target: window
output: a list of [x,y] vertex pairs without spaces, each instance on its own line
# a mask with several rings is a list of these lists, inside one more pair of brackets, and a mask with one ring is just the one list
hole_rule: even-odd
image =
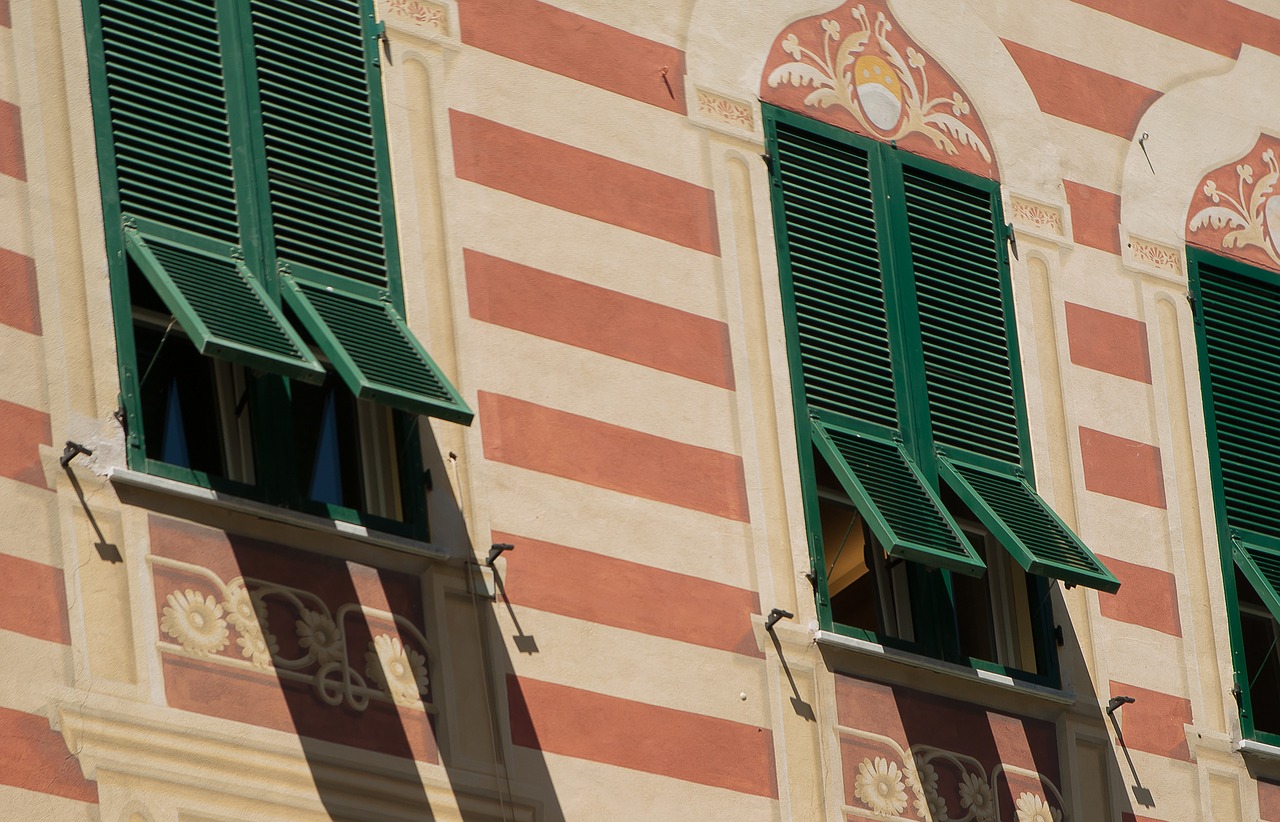
[[777,108],[765,106],[776,226],[807,520],[820,616],[824,629],[891,642],[896,640],[933,654],[1050,675],[1055,662],[1046,642],[1050,617],[1046,577],[1114,592],[1119,583],[1034,491],[1013,325],[998,185]]
[[1280,460],[1280,437],[1273,416],[1280,403],[1280,337],[1280,275],[1193,249],[1188,249],[1189,277],[1194,309],[1210,461],[1214,480],[1214,502],[1232,644],[1235,679],[1244,736],[1280,745],[1280,666],[1277,624],[1280,607],[1280,483],[1275,467]]
[[471,412],[405,324],[381,94],[378,44],[371,0],[85,0],[87,38],[130,467],[345,518],[414,522],[422,505],[405,506],[421,484],[414,422],[421,413],[469,424]]

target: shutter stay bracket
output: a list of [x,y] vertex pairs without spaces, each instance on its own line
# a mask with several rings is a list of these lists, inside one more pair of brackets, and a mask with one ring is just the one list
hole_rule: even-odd
[[1005,228],[1007,233],[1007,240],[1009,243],[1015,260],[1020,260],[1017,242],[1012,222],[1005,224]]

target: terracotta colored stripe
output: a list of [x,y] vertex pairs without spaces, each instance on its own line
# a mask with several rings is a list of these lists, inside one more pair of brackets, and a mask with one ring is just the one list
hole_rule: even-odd
[[562,210],[638,232],[693,249],[719,255],[719,248],[713,191],[700,186],[452,109],[450,113],[456,172],[459,177]]
[[1162,821],[1150,817],[1134,815],[1134,813],[1125,811],[1121,813],[1121,822],[1160,822]]
[[0,249],[0,323],[14,327],[37,335],[42,333],[35,266],[33,258],[8,250]]
[[1237,57],[1242,42],[1280,55],[1280,20],[1225,0],[1198,0],[1194,3],[1180,4],[1153,3],[1148,0],[1074,0],[1078,3],[1198,47],[1230,57]]
[[1257,780],[1257,786],[1260,817],[1260,822],[1280,822],[1280,784],[1261,780]]
[[1080,426],[1079,432],[1086,490],[1164,509],[1166,503],[1160,450],[1154,446]]
[[686,113],[684,86],[684,52],[536,0],[467,0],[458,4],[462,42],[547,71],[682,114]]
[[1184,725],[1193,722],[1191,703],[1187,699],[1111,680],[1109,693],[1113,696],[1127,695],[1135,698],[1136,702],[1124,705],[1116,712],[1127,748],[1185,761],[1191,761]]
[[[761,658],[750,616],[760,612],[758,595],[746,590],[591,552],[495,531],[493,541],[515,544],[518,548],[506,554],[505,593],[512,603],[592,622]],[[565,584],[572,579],[592,581],[586,585]]]
[[749,520],[742,460],[736,455],[683,443],[509,397],[483,392],[478,392],[484,454],[489,459],[637,496],[744,522]]
[[1121,251],[1118,230],[1120,214],[1120,196],[1076,182],[1063,180],[1064,188],[1071,211],[1072,231],[1076,242],[1118,255]]
[[11,102],[0,100],[0,173],[26,181],[25,157],[22,136],[20,108]]
[[0,418],[5,421],[0,427],[0,475],[43,488],[47,487],[39,450],[39,445],[52,445],[52,437],[49,415],[8,401],[0,400]]
[[8,27],[12,26],[10,7],[10,0],[0,0],[0,26]]
[[1182,636],[1178,606],[1176,580],[1171,573],[1111,558],[1100,556],[1100,560],[1114,573],[1121,583],[1119,591],[1114,594],[1099,593],[1100,612],[1107,618],[1145,627],[1178,637]]
[[61,569],[10,555],[0,554],[0,630],[8,630],[51,642],[70,644],[69,627],[63,573]]
[[400,708],[385,701],[373,700],[360,712],[328,705],[316,698],[314,687],[309,683],[277,679],[274,671],[260,674],[247,673],[210,663],[162,654],[162,662],[166,699],[170,706],[200,714],[273,729],[300,736],[423,762],[438,763],[439,755],[429,718],[424,712],[410,708]]
[[507,674],[512,743],[525,747],[632,769],[749,794],[778,798],[771,732],[767,729],[643,703]]
[[477,319],[558,341],[732,390],[734,384],[727,326],[722,322],[473,251],[464,249],[471,316]]
[[1161,96],[1161,92],[1008,40],[1002,40],[1025,77],[1043,112],[1127,139],[1132,136],[1142,115],[1151,104]]
[[98,803],[98,792],[96,783],[85,779],[76,758],[70,754],[62,736],[51,729],[49,721],[44,717],[0,707],[0,762],[4,763],[0,770],[0,784],[89,803]]
[[1151,375],[1146,326],[1144,322],[1069,302],[1065,304],[1067,331],[1071,361],[1077,365],[1150,384]]

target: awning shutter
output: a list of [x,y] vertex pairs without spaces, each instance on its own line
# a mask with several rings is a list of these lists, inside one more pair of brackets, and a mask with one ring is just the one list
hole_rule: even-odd
[[1089,549],[1061,520],[1023,477],[988,468],[974,467],[942,456],[938,459],[940,477],[950,486],[1007,551],[1029,572],[1113,593],[1119,588],[1120,583]]
[[813,442],[888,554],[974,576],[985,573],[985,565],[968,542],[961,530],[899,442],[867,433],[851,430],[815,419],[811,421]]
[[147,234],[133,228],[125,230],[126,251],[201,354],[223,358],[253,368],[317,383],[323,380],[324,369],[242,261],[233,258],[229,249],[222,253],[198,247],[194,238],[188,242]]
[[440,371],[389,300],[305,281],[286,274],[282,276],[282,288],[286,301],[305,328],[355,395],[407,411],[469,424],[474,414]]

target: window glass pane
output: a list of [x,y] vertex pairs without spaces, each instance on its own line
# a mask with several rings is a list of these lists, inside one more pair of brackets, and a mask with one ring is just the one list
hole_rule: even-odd
[[322,387],[293,382],[291,389],[299,488],[313,500],[360,510],[365,509],[355,399],[331,374]]
[[1277,655],[1280,651],[1277,640],[1280,635],[1276,621],[1258,596],[1251,583],[1237,570],[1236,577],[1245,658],[1255,729],[1271,733],[1280,733],[1280,659]]
[[218,396],[213,360],[198,353],[186,337],[174,325],[166,334],[165,329],[138,323],[135,331],[145,443],[148,457],[216,476],[226,476],[224,453],[224,434],[219,416]]

